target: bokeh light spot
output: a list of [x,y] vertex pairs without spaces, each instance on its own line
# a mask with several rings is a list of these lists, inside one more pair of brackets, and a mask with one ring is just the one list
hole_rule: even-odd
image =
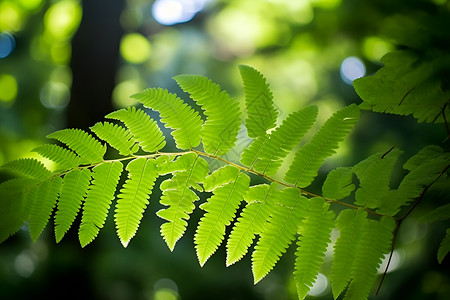
[[364,64],[359,58],[355,57],[347,57],[341,64],[340,70],[340,74],[343,81],[348,84],[351,85],[354,80],[356,79],[364,76],[366,72],[366,69]]
[[0,31],[6,30],[10,31],[15,32],[20,30],[22,26],[22,18],[23,20],[20,9],[21,8],[17,7],[14,3],[7,1],[3,1],[5,2],[0,3]]
[[155,20],[159,23],[163,25],[172,25],[180,23],[188,22],[204,7],[206,0],[156,0],[152,7],[152,14]]
[[363,52],[366,58],[367,58],[373,61],[378,61],[388,52],[392,50],[392,45],[380,38],[376,37],[368,37],[364,40],[363,45]]
[[117,108],[122,108],[132,106],[138,103],[134,98],[129,97],[142,89],[140,83],[134,80],[127,80],[117,84],[113,91],[112,97],[113,101],[113,105]]
[[18,1],[22,7],[28,10],[34,10],[38,8],[43,4],[43,0],[18,0]]
[[2,32],[4,33],[0,33],[0,59],[9,56],[14,49],[15,47],[15,40],[13,36],[10,33],[6,32]]
[[27,278],[31,276],[35,269],[35,263],[33,259],[30,254],[26,252],[23,252],[17,256],[14,262],[14,267],[17,274],[23,277]]
[[41,90],[40,97],[41,103],[47,108],[53,109],[60,110],[64,108],[68,105],[70,98],[70,93],[69,88],[65,84],[58,82],[49,81]]
[[140,34],[136,33],[127,34],[122,38],[120,46],[120,52],[123,58],[129,62],[137,64],[142,63],[149,59],[151,52],[151,45],[147,38]]
[[71,0],[64,0],[57,2],[50,7],[45,14],[44,19],[45,30],[53,36],[60,39],[70,38],[72,34],[76,31],[81,21],[82,13],[82,9],[80,5],[75,1]]
[[309,295],[314,296],[319,296],[323,294],[326,290],[328,286],[328,281],[327,277],[323,274],[321,273],[319,273],[316,279],[316,280],[308,293]]
[[1,74],[0,77],[0,101],[10,103],[15,100],[18,90],[18,85],[16,79],[12,76],[8,74]]

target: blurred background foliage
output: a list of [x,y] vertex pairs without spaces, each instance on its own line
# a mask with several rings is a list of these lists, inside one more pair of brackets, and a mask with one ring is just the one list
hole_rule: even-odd
[[[274,93],[276,105],[280,111],[280,122],[290,113],[310,103],[318,104],[322,123],[337,109],[348,104],[361,102],[351,84],[353,79],[372,74],[381,67],[380,58],[390,50],[404,48],[449,51],[450,2],[445,0],[360,1],[355,0],[101,0],[0,0],[0,164],[24,156],[33,156],[32,149],[43,142],[47,134],[66,127],[88,128],[112,110],[136,104],[128,96],[147,87],[162,87],[185,96],[170,77],[180,74],[199,74],[207,76],[227,90],[236,99],[243,100],[243,90],[237,66],[243,63],[255,67],[266,76]],[[33,244],[26,231],[21,231],[0,246],[0,299],[81,297],[85,299],[296,299],[297,295],[292,276],[293,246],[267,278],[253,287],[249,254],[237,265],[225,268],[224,247],[201,269],[197,263],[192,240],[195,223],[201,216],[199,209],[195,211],[186,235],[171,254],[159,234],[160,221],[154,213],[161,208],[155,191],[136,238],[124,250],[115,234],[111,215],[97,240],[85,249],[80,249],[75,228],[56,246],[50,225],[38,242]],[[436,250],[444,232],[444,227],[419,222],[421,207],[402,224],[390,271],[377,299],[446,299],[450,293],[450,277],[447,258],[442,266],[437,265]],[[354,134],[325,165],[318,180],[319,184],[309,189],[318,194],[325,173],[337,166],[350,166],[377,151],[385,151],[395,146],[405,151],[402,162],[427,144],[438,144],[448,149],[445,127],[441,125],[417,124],[413,118],[364,112]],[[326,263],[311,297],[331,299]],[[427,197],[430,203],[438,203],[449,197],[430,190]],[[392,185],[397,184],[403,174],[400,163]],[[238,146],[245,147],[248,141],[241,139]],[[325,261],[332,260],[329,252]]]

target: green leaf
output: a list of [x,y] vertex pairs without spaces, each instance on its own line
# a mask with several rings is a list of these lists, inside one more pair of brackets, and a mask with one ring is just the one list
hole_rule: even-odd
[[32,201],[28,201],[33,197],[28,197],[30,187],[31,187],[37,182],[29,178],[16,178],[0,183],[0,238],[0,243],[6,240],[10,236],[17,232],[29,217],[32,205]]
[[442,221],[446,220],[450,218],[450,203],[447,204],[439,207],[435,209],[430,211],[421,217],[420,216],[420,221],[425,222],[430,222]]
[[46,180],[39,185],[41,186],[36,186],[36,194],[32,197],[35,198],[34,202],[32,206],[29,225],[29,230],[32,239],[35,243],[38,238],[44,229],[48,222],[51,214],[56,204],[57,199],[61,189],[62,184],[62,180],[59,176],[55,178]]
[[101,144],[99,141],[86,132],[80,129],[62,129],[64,130],[57,131],[48,135],[47,138],[55,139],[65,144],[72,150],[76,153],[84,160],[83,163],[88,164],[97,163],[102,161],[103,157],[106,152],[106,146]]
[[331,242],[330,237],[331,231],[334,225],[334,212],[329,210],[330,205],[321,198],[312,198],[310,202],[307,213],[302,225],[301,235],[297,243],[298,247],[296,253],[294,277],[296,282],[297,290],[300,299],[304,299],[311,288],[316,279],[326,251],[327,245]]
[[23,158],[8,162],[0,168],[5,169],[21,177],[27,177],[33,179],[41,180],[49,178],[51,176],[51,172],[39,161],[33,158]]
[[159,150],[165,146],[165,142],[164,137],[156,122],[157,121],[152,120],[149,115],[142,110],[131,107],[132,108],[118,110],[107,115],[106,114],[106,118],[115,119],[120,121],[124,123],[135,139],[140,145],[143,150],[149,152],[154,152]]
[[144,106],[160,112],[162,122],[166,124],[166,126],[173,129],[172,136],[173,136],[178,149],[191,149],[199,145],[201,140],[200,136],[200,132],[203,121],[201,119],[198,113],[174,94],[170,93],[166,90],[159,88],[158,89],[152,88],[131,96],[143,104]]
[[58,203],[56,214],[54,219],[55,223],[55,234],[56,242],[59,242],[64,236],[71,226],[75,218],[78,213],[85,196],[87,192],[91,177],[91,172],[87,169],[81,170],[77,169],[64,175],[63,183]]
[[131,239],[136,233],[145,210],[149,202],[148,199],[152,190],[155,180],[159,175],[157,171],[156,163],[153,159],[137,158],[129,163],[126,168],[128,172],[128,178],[124,184],[118,195],[118,199],[115,212],[115,221],[119,238],[123,246],[126,247]]
[[356,105],[353,104],[342,109],[331,116],[314,136],[310,142],[302,147],[295,155],[294,160],[285,176],[284,180],[295,185],[302,188],[308,186],[314,179],[317,175],[319,169],[326,158],[334,154],[339,144],[350,132],[358,120],[360,111]]
[[438,262],[441,264],[443,260],[450,250],[450,229],[447,229],[446,231],[446,235],[442,241],[438,250],[437,259],[438,257]]
[[309,200],[301,195],[300,189],[295,188],[286,188],[276,194],[276,202],[271,217],[255,247],[252,257],[252,270],[255,284],[265,277],[272,269],[294,239],[300,224],[303,219],[302,214],[306,211]]
[[261,136],[254,140],[251,145],[242,152],[241,163],[257,171],[270,176],[276,173],[282,163],[282,159],[286,157],[289,152],[296,146],[311,127],[316,119],[318,110],[316,106],[309,106],[305,108],[289,115],[280,126],[275,129],[270,135]]
[[363,230],[356,252],[351,272],[352,274],[352,279],[344,299],[367,299],[377,275],[377,271],[385,254],[389,252],[391,247],[393,235],[393,231],[395,227],[395,223],[393,219],[389,217],[382,217],[378,222],[374,220],[368,220],[364,223]]
[[65,171],[74,168],[78,166],[82,163],[81,157],[80,157],[72,151],[64,148],[57,145],[49,144],[44,144],[33,149],[33,151],[39,154],[44,157],[49,159],[56,163],[58,167],[57,169]]
[[199,184],[204,180],[208,173],[208,164],[204,159],[193,153],[189,153],[181,156],[174,162],[169,164],[165,170],[173,173],[173,177],[162,182],[160,187],[163,193],[160,203],[168,207],[157,212],[158,216],[168,221],[161,225],[161,234],[172,252],[176,243],[184,234],[186,230],[188,220],[195,207],[194,202],[200,199],[191,187],[197,190],[203,190]]
[[129,131],[122,127],[108,122],[99,122],[90,128],[99,138],[105,141],[112,147],[118,150],[120,154],[125,156],[130,155],[134,152],[132,149],[135,144],[135,140]]
[[189,93],[191,98],[203,109],[207,118],[205,122],[202,126],[201,133],[204,148],[207,153],[219,156],[228,152],[235,144],[237,140],[237,135],[240,128],[241,120],[241,114],[238,102],[231,98],[226,91],[222,91],[220,86],[205,77],[197,75],[180,75],[174,77],[178,84],[184,91]]
[[102,164],[93,168],[92,176],[93,180],[85,200],[79,233],[79,238],[81,246],[84,247],[95,239],[99,231],[103,226],[109,210],[111,203],[114,198],[114,195],[123,167],[122,163],[116,161]]
[[352,168],[361,183],[355,194],[355,204],[361,206],[373,209],[386,205],[382,202],[388,202],[392,200],[384,195],[390,190],[390,186],[391,174],[396,163],[402,151],[394,148],[388,154],[377,153],[360,162]]
[[328,199],[339,200],[349,196],[351,192],[355,189],[355,185],[352,182],[352,177],[353,173],[352,168],[339,167],[331,171],[328,175],[322,187],[323,196]]
[[[384,65],[375,75],[357,79],[353,83],[356,91],[363,101],[361,108],[381,112],[403,115],[413,115],[419,122],[438,123],[444,122],[443,113],[448,121],[450,118],[450,110],[448,109],[449,97],[442,91],[441,87],[443,83],[436,74],[450,65],[450,61],[447,57],[435,56],[431,59],[423,59],[418,54],[408,50],[394,51],[387,54],[381,60]],[[422,104],[426,99],[426,105]]]
[[364,225],[367,219],[367,212],[362,209],[357,210],[342,210],[336,220],[336,224],[340,234],[335,243],[330,277],[333,295],[336,300],[351,280],[351,270],[353,265],[353,261],[356,255],[357,250],[363,231]]
[[247,252],[249,247],[255,238],[256,234],[260,234],[264,231],[264,227],[270,215],[274,208],[274,195],[276,184],[269,185],[264,184],[252,186],[243,197],[248,202],[233,228],[227,242],[227,252],[226,265],[229,266],[240,260]]
[[243,196],[249,187],[250,179],[248,176],[240,172],[239,169],[233,166],[226,166],[217,170],[212,174],[206,178],[204,183],[205,189],[212,191],[213,195],[209,198],[207,202],[201,205],[201,208],[207,212],[201,219],[197,228],[194,239],[197,256],[202,267],[208,259],[217,249],[224,238],[226,226],[230,225],[243,198]]
[[263,75],[255,69],[248,66],[240,65],[239,68],[241,76],[243,81],[245,94],[245,101],[247,112],[247,117],[245,123],[249,137],[254,138],[265,135],[268,129],[275,127],[277,119],[278,113],[273,104],[273,95]]

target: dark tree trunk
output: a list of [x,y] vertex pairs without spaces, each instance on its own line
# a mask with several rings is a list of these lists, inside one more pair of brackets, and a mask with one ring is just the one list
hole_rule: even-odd
[[115,80],[119,59],[119,44],[123,31],[120,25],[119,18],[124,6],[124,0],[83,0],[83,17],[78,31],[72,40],[72,57],[71,66],[73,77],[71,100],[68,108],[67,127],[86,129],[98,121],[102,120],[105,114],[112,110],[111,95],[115,84]]

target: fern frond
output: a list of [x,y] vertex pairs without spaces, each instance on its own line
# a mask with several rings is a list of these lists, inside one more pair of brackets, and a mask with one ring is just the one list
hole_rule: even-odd
[[441,157],[443,155],[445,155],[444,150],[440,147],[436,145],[428,145],[420,150],[420,151],[413,156],[408,159],[402,167],[406,170],[411,171],[416,168],[423,164],[423,162],[429,160]]
[[240,128],[241,120],[241,114],[238,102],[231,98],[226,91],[221,91],[221,87],[205,77],[197,75],[181,75],[173,77],[184,91],[189,93],[191,98],[203,109],[207,119],[202,126],[201,133],[204,148],[207,153],[219,156],[228,152],[235,144],[237,140],[237,135]]
[[58,170],[68,170],[78,166],[82,163],[81,157],[80,157],[72,151],[68,149],[52,144],[44,144],[33,149],[33,152],[35,152],[46,158],[50,159],[58,165]]
[[119,121],[123,122],[139,144],[144,151],[150,152],[154,152],[159,150],[165,146],[165,140],[163,135],[156,122],[157,121],[152,120],[149,115],[142,110],[131,107],[132,108],[118,110],[106,115],[106,118],[119,120]]
[[377,153],[360,162],[353,167],[353,171],[358,177],[360,184],[358,189],[355,194],[355,204],[373,209],[385,205],[381,202],[391,201],[392,200],[385,196],[390,187],[391,174],[398,157],[403,152],[395,148],[385,155],[382,153]]
[[[442,176],[444,171],[450,167],[450,153],[446,152],[439,155],[435,152],[435,155],[431,155],[428,159],[423,155],[431,150],[431,149],[427,147],[421,150],[406,163],[407,167],[412,169],[402,180],[397,190],[391,190],[387,196],[390,201],[384,201],[377,212],[384,214],[393,216],[400,211],[401,206],[405,205],[420,196],[424,189],[431,184],[441,176]],[[415,156],[417,156],[423,160],[420,164],[416,164],[417,161]],[[410,163],[412,159],[414,163]]]
[[172,252],[176,243],[184,234],[189,216],[193,211],[195,207],[194,202],[200,199],[191,187],[199,191],[203,189],[197,184],[204,181],[208,173],[208,164],[204,159],[193,153],[189,153],[181,156],[174,162],[169,164],[165,170],[167,172],[173,173],[173,177],[162,182],[160,187],[163,194],[159,203],[169,207],[156,212],[158,216],[168,221],[161,225],[161,234]]
[[450,203],[447,204],[439,207],[435,209],[430,211],[424,215],[420,218],[420,221],[425,222],[430,222],[442,221],[446,220],[450,218]]
[[10,236],[17,232],[29,217],[33,202],[27,201],[31,198],[26,196],[30,191],[30,187],[34,185],[36,181],[29,178],[16,178],[0,183],[0,227],[0,243],[6,240]]
[[441,264],[443,260],[450,250],[450,228],[446,230],[446,234],[442,241],[438,250],[437,259],[438,257],[438,262]]
[[249,138],[256,138],[265,135],[267,130],[275,127],[278,115],[278,111],[274,108],[273,101],[273,95],[263,75],[255,69],[251,67],[240,64],[239,68],[244,86],[245,97],[245,101],[247,112],[247,117],[245,123]]
[[80,129],[65,129],[54,132],[48,135],[47,138],[55,139],[65,144],[72,150],[76,153],[83,159],[84,159],[83,163],[97,163],[102,161],[103,157],[106,152],[106,146],[101,144],[98,140],[94,138],[88,133]]
[[217,249],[224,238],[226,226],[230,225],[242,200],[245,193],[249,189],[250,179],[247,175],[240,172],[239,169],[233,166],[226,166],[217,170],[205,179],[204,184],[205,190],[212,191],[214,195],[208,201],[200,206],[206,213],[201,219],[197,228],[194,239],[197,256],[201,266],[203,266],[207,260]]
[[80,208],[88,189],[91,177],[91,173],[89,169],[80,170],[76,169],[68,173],[64,176],[62,188],[57,206],[57,210],[54,218],[55,224],[55,234],[56,242],[59,242],[64,236],[71,226]]
[[324,258],[327,245],[331,242],[330,237],[331,231],[334,225],[335,212],[329,210],[330,204],[325,202],[322,198],[311,198],[308,210],[302,225],[301,235],[298,241],[296,255],[294,276],[296,283],[299,299],[304,299],[315,281]]
[[261,136],[254,140],[250,146],[244,150],[242,154],[241,163],[257,171],[270,176],[276,173],[282,163],[282,159],[297,145],[316,120],[318,110],[316,106],[309,106],[291,114],[269,135]]
[[156,163],[153,159],[137,158],[129,163],[126,168],[128,172],[128,178],[119,193],[115,212],[115,221],[119,238],[123,246],[126,247],[131,239],[135,234],[138,228],[145,209],[149,202],[148,199],[152,190],[155,180],[159,175],[157,171]]
[[335,153],[339,143],[349,134],[351,130],[358,120],[359,116],[359,108],[353,104],[342,109],[331,116],[314,136],[310,142],[302,147],[295,155],[294,160],[285,176],[284,180],[299,187],[305,187],[309,185],[316,176],[320,167],[325,159],[329,156]]
[[200,135],[201,127],[203,122],[199,114],[188,105],[181,100],[177,95],[170,93],[166,90],[159,88],[158,89],[152,88],[131,96],[147,107],[160,112],[161,120],[168,127],[173,129],[172,136],[173,136],[178,149],[191,149],[199,145],[201,140]]
[[336,300],[351,280],[351,271],[353,263],[357,250],[357,245],[359,244],[367,218],[367,212],[362,209],[357,210],[342,210],[336,220],[336,224],[340,234],[335,243],[334,247],[334,251],[330,277],[333,295]]
[[35,243],[41,233],[44,229],[48,222],[51,214],[56,204],[57,199],[61,189],[62,183],[62,179],[59,177],[55,177],[57,178],[44,180],[40,185],[35,187],[37,189],[34,198],[34,202],[31,210],[30,215],[29,230],[32,239]]
[[227,252],[226,265],[229,266],[240,260],[247,252],[249,247],[253,241],[256,234],[260,234],[264,231],[264,227],[270,215],[274,208],[274,195],[276,184],[269,185],[265,184],[262,184],[250,187],[244,197],[247,203],[231,232],[227,242]]
[[103,226],[111,203],[114,198],[114,195],[123,167],[122,163],[116,161],[102,164],[93,168],[92,176],[93,180],[85,200],[79,233],[79,238],[81,246],[84,247],[95,239],[99,231]]
[[51,172],[39,161],[33,158],[22,158],[8,162],[0,168],[5,169],[20,177],[26,177],[39,180],[43,180],[48,178],[51,176]]
[[258,241],[252,254],[252,270],[255,284],[265,277],[272,269],[282,255],[294,239],[299,225],[303,219],[302,214],[306,211],[309,200],[301,195],[300,189],[295,188],[286,188],[281,191],[276,193],[276,202],[270,220]]
[[107,122],[97,122],[94,126],[90,127],[91,131],[92,131],[101,139],[105,141],[112,147],[119,151],[121,155],[127,156],[137,151],[137,149],[134,149],[135,141],[133,137],[130,132],[126,129],[118,125]]
[[366,299],[369,295],[369,294],[377,275],[377,271],[385,254],[389,252],[393,236],[393,231],[395,227],[395,223],[393,219],[389,217],[382,217],[378,222],[374,220],[367,220],[364,224],[363,231],[356,253],[353,264],[352,272],[352,279],[344,299]]
[[340,167],[333,170],[328,174],[326,179],[322,187],[323,196],[328,199],[339,200],[349,196],[351,192],[355,189],[355,185],[352,182],[352,177],[353,173],[352,168]]
[[[357,79],[353,83],[355,89],[358,94],[364,101],[361,105],[361,109],[370,109],[377,112],[382,112],[403,115],[413,115],[419,122],[440,123],[450,119],[450,110],[448,109],[449,99],[442,91],[441,87],[442,83],[434,73],[442,68],[442,58],[438,58],[428,61],[422,60],[414,51],[403,50],[390,52],[383,57],[381,61],[384,65],[375,75]],[[428,99],[426,105],[423,104],[424,99]]]

